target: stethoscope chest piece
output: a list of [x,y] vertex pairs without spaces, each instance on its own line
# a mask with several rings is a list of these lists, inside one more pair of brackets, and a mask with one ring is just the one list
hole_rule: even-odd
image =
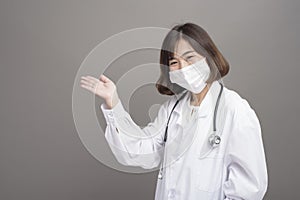
[[211,134],[209,138],[209,142],[212,147],[216,147],[219,146],[219,145],[221,141],[221,137],[215,133],[214,133],[212,134]]
[[158,179],[162,179],[163,178],[162,171],[160,171],[159,170]]

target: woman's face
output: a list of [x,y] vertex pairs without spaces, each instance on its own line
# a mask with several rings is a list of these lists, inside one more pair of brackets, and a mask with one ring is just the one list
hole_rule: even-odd
[[169,70],[172,71],[183,68],[196,62],[204,58],[204,57],[196,52],[189,43],[182,39],[180,39],[177,44],[177,48],[176,46],[174,52],[174,57],[169,60]]

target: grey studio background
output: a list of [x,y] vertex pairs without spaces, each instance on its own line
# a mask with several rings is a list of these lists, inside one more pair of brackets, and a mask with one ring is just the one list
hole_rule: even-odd
[[[1,113],[0,164],[0,200],[49,200],[71,200],[128,199],[154,199],[157,172],[134,174],[119,172],[104,165],[94,158],[83,146],[77,134],[72,115],[72,90],[77,70],[88,53],[98,44],[112,35],[132,28],[152,26],[170,28],[177,23],[194,22],[205,28],[231,65],[229,75],[223,80],[226,86],[236,91],[250,103],[256,112],[261,123],[269,173],[269,185],[265,199],[299,199],[299,142],[300,137],[299,120],[299,68],[300,34],[299,15],[300,3],[296,0],[242,1],[238,0],[218,1],[107,1],[69,1],[0,0],[0,76],[1,100],[0,109]],[[133,96],[130,106],[136,105],[138,109],[131,109],[130,113],[139,125],[146,125],[150,120],[145,102],[148,107],[151,102],[160,102],[168,98],[160,96],[152,84],[139,89]],[[149,62],[158,62],[158,50],[145,50],[131,53],[114,62],[105,75],[115,80],[133,66]],[[106,123],[99,109],[99,121],[103,127]],[[99,106],[102,100],[97,100],[95,106]],[[151,95],[151,99],[144,94]]]

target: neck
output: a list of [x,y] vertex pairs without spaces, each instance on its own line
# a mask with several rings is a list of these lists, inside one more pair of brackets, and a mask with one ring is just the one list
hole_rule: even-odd
[[191,104],[191,105],[198,106],[199,106],[207,93],[211,85],[211,83],[208,83],[200,93],[192,93]]

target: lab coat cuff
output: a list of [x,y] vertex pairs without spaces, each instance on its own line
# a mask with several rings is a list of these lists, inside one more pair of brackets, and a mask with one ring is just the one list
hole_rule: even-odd
[[119,117],[124,116],[124,115],[126,112],[120,99],[118,102],[113,108],[109,109],[106,104],[107,103],[102,103],[101,106],[100,106],[105,118],[107,123],[112,123],[114,124],[116,119]]

